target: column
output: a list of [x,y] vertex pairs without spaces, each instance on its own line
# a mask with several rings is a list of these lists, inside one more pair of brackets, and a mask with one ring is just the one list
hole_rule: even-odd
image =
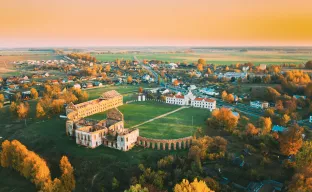
[[179,149],[182,149],[182,143],[180,142],[178,142],[179,146]]
[[168,149],[171,150],[171,147],[172,143],[168,143]]
[[183,148],[186,149],[187,145],[186,141],[184,141],[184,145]]
[[173,149],[176,150],[176,145],[177,143],[175,141]]
[[163,143],[163,150],[167,149],[166,148],[166,143]]
[[155,147],[155,143],[152,142],[151,145],[152,145],[152,149],[156,148]]
[[158,141],[157,145],[157,149],[160,150],[160,143]]

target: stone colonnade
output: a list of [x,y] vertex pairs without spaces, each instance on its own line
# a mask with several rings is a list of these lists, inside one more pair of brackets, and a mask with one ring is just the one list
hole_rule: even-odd
[[137,139],[137,144],[146,148],[150,148],[160,150],[171,150],[184,149],[189,148],[192,142],[192,136],[187,137],[183,138],[175,139],[155,139],[147,138],[139,136]]

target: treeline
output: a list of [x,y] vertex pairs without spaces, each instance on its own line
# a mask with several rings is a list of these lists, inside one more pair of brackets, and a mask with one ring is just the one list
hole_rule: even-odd
[[61,89],[59,85],[50,85],[46,84],[45,86],[44,84],[44,90],[43,97],[41,98],[37,104],[36,109],[36,117],[39,118],[46,116],[52,116],[50,115],[61,113],[64,109],[64,104],[68,104],[72,102],[74,103],[87,101],[88,99],[88,94],[86,91],[82,91],[79,89],[72,88],[61,91]]
[[69,58],[73,59],[78,60],[78,59],[91,62],[96,62],[96,58],[91,56],[90,54],[76,53],[71,53],[67,55]]
[[34,183],[37,189],[43,192],[57,192],[55,191],[64,192],[69,192],[75,190],[75,185],[74,170],[66,156],[63,156],[60,161],[61,177],[52,180],[50,170],[46,163],[44,159],[32,151],[30,151],[22,144],[16,140],[11,141],[5,140],[2,144],[2,150],[0,153],[0,163],[2,167],[7,168],[12,168],[20,173],[24,177]]

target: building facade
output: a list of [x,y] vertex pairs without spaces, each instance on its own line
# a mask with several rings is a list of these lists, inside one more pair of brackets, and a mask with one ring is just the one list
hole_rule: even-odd
[[250,101],[250,106],[256,108],[265,109],[269,107],[269,103],[264,101],[265,102],[257,101]]
[[66,114],[68,119],[72,120],[76,120],[98,113],[117,107],[123,105],[123,97],[117,91],[113,90],[104,93],[97,99],[92,100],[78,104],[74,105],[76,104],[70,103],[66,108]]
[[211,111],[215,109],[216,109],[216,101],[215,99],[207,98],[200,98],[193,95],[191,91],[188,91],[190,92],[186,95],[178,94],[174,95],[170,95],[166,97],[166,103],[171,104],[179,105],[183,106],[188,105],[193,107],[209,109]]
[[195,98],[195,99],[191,101],[191,106],[199,108],[204,108],[209,110],[212,111],[215,109],[216,109],[216,101],[215,99],[205,98]]

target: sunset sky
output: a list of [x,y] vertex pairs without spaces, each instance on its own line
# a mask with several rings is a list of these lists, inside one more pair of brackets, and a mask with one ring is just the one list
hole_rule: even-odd
[[312,0],[306,0],[2,0],[0,8],[0,47],[70,46],[115,46],[176,45],[228,46],[255,45],[269,45],[312,46]]

